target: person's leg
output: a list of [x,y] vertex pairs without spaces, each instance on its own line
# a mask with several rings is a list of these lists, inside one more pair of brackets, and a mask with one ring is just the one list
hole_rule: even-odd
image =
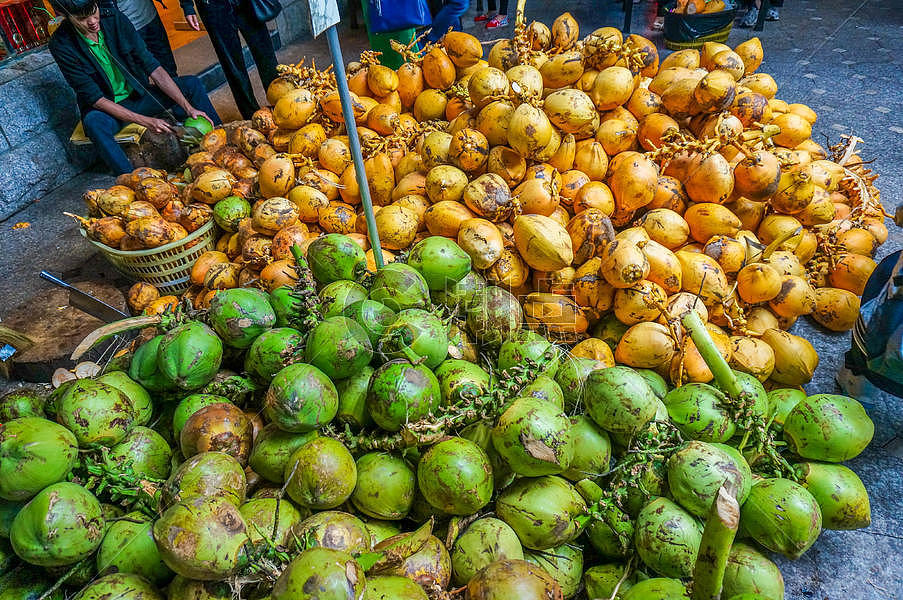
[[239,111],[245,119],[250,119],[252,115],[259,107],[251,85],[243,55],[233,8],[230,3],[209,3],[197,2],[196,6],[199,15],[205,26]]
[[742,28],[750,28],[754,26],[758,20],[759,8],[761,0],[755,0],[738,25]]
[[175,60],[167,35],[165,28],[158,15],[152,21],[138,31],[139,35],[143,40],[151,53],[169,73],[173,77],[177,77],[177,66]]
[[480,22],[487,21],[493,17],[496,13],[496,0],[487,0],[487,10],[484,14],[480,5],[479,4],[477,8],[478,14],[474,18],[474,22]]
[[510,23],[507,15],[508,9],[508,0],[500,0],[499,5],[499,9],[496,15],[495,15],[487,22],[486,26],[488,29],[492,29],[501,27],[505,27]]
[[278,77],[277,66],[278,62],[268,27],[254,18],[250,11],[249,3],[245,0],[235,11],[237,25],[249,48],[258,70],[258,74],[265,91],[272,81]]
[[460,17],[465,14],[469,6],[469,0],[448,0],[441,10],[434,16],[432,28],[427,40],[433,42],[437,42],[440,38],[446,34],[449,28],[460,29]]
[[101,158],[115,175],[132,172],[132,165],[124,152],[114,138],[115,134],[122,128],[122,124],[118,120],[104,112],[96,110],[90,110],[82,118],[83,129],[88,138],[92,140]]

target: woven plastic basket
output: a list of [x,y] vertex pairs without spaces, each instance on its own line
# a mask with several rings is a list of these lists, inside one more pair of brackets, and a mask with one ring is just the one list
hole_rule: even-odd
[[202,253],[214,249],[216,238],[216,227],[213,219],[183,239],[153,249],[137,251],[125,251],[114,249],[93,240],[89,240],[123,276],[133,281],[151,283],[160,291],[161,295],[178,295],[190,286],[190,271],[196,260]]

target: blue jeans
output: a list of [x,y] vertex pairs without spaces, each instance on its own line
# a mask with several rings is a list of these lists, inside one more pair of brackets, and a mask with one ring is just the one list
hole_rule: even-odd
[[[95,145],[101,158],[116,175],[131,172],[133,167],[123,150],[114,138],[115,134],[127,124],[100,110],[91,110],[82,116],[82,122],[85,133]],[[156,89],[138,98],[129,97],[121,101],[120,105],[136,113],[148,116],[158,116],[165,112],[163,108],[170,109],[179,120],[187,117],[186,113],[170,99]],[[206,113],[213,121],[215,125],[219,125],[221,121],[210,101],[201,80],[195,76],[176,77],[174,80],[192,106]]]
[[447,33],[449,27],[456,29],[461,30],[460,17],[466,13],[470,4],[469,0],[447,0],[441,10],[434,16],[433,21],[432,29],[426,39],[431,42],[436,42]]

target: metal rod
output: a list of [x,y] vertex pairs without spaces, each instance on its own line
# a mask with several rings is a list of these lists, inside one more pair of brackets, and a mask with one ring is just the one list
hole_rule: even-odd
[[379,270],[384,266],[383,257],[372,204],[362,153],[354,116],[344,65],[344,61],[339,42],[336,26],[334,25],[325,30],[331,55],[346,128],[354,164],[356,177],[359,188],[375,264]]

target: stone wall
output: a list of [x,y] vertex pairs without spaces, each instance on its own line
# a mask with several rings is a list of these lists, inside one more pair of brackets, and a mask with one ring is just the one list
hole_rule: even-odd
[[78,119],[74,96],[47,50],[39,50],[11,60],[0,65],[0,163],[0,220],[4,220],[18,210],[40,198],[86,168],[92,154],[79,152],[79,157],[70,157],[68,139]]

